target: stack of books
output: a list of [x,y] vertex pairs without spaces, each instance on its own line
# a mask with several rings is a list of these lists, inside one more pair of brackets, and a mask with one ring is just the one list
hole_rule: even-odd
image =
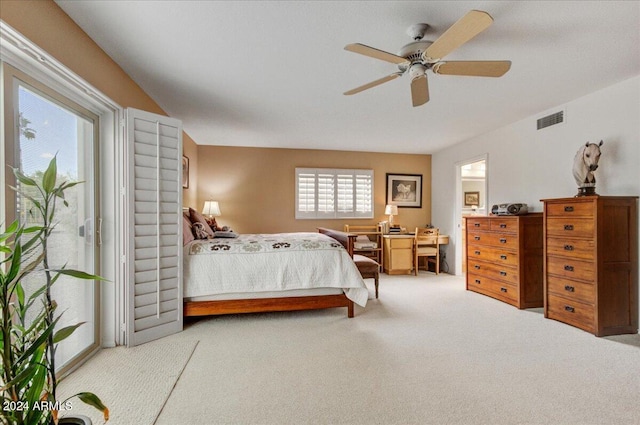
[[396,234],[401,234],[401,227],[399,226],[391,226],[389,229],[389,234],[393,235]]

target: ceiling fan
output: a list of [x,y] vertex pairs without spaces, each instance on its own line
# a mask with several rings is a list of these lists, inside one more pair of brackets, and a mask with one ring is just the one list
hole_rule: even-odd
[[393,63],[398,65],[399,71],[346,92],[343,95],[352,95],[395,79],[401,76],[408,71],[411,81],[411,88],[412,102],[414,107],[422,105],[429,101],[429,92],[426,71],[430,69],[436,74],[466,76],[500,77],[508,71],[511,65],[511,61],[441,61],[445,56],[473,38],[492,24],[493,19],[487,12],[472,10],[455,23],[434,42],[422,40],[429,24],[415,24],[406,31],[415,40],[404,46],[397,55],[357,43],[345,45],[345,50]]

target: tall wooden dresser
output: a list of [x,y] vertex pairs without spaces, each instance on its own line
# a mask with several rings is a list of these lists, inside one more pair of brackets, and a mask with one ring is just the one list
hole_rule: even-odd
[[545,317],[563,322],[600,336],[638,332],[638,224],[637,197],[597,196],[579,197],[542,200],[544,204],[545,255],[544,310]]
[[518,216],[497,216],[467,217],[465,226],[466,240],[466,262],[467,266],[466,283],[467,290],[474,291],[497,299],[522,309],[543,306],[543,233],[541,212]]

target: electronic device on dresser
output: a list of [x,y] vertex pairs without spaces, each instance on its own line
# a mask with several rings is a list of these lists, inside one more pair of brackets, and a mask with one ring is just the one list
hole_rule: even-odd
[[492,206],[491,213],[495,215],[523,215],[528,213],[528,207],[526,203],[504,203],[502,204],[497,204]]

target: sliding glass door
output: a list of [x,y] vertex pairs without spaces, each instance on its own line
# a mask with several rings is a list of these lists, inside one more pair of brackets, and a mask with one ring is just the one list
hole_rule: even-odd
[[[57,162],[57,183],[64,181],[78,181],[83,182],[67,190],[65,196],[68,206],[58,201],[56,208],[55,228],[48,243],[49,266],[54,269],[65,267],[99,275],[98,254],[100,224],[97,220],[96,172],[95,167],[98,117],[68,99],[24,75],[15,72],[12,77],[11,92],[13,107],[14,136],[13,153],[6,157],[27,176],[39,180],[54,155]],[[63,371],[99,346],[98,286],[96,282],[76,279],[62,275],[52,288],[52,297],[58,305],[56,313],[63,313],[57,328],[62,328],[80,322],[85,322],[70,337],[59,344],[56,354],[56,364]],[[15,183],[22,193],[14,194],[15,198],[6,204],[14,206],[15,218],[25,225],[40,223],[41,218],[33,212],[33,197],[37,199],[37,193],[28,193],[32,189]],[[43,284],[43,271],[31,275],[30,289],[34,290]]]

